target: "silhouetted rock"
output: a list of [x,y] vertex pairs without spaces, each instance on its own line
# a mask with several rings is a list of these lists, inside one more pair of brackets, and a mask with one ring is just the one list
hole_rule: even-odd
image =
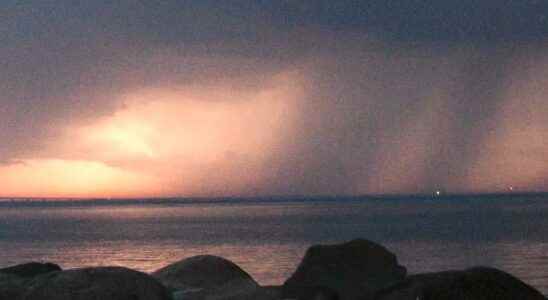
[[226,284],[217,288],[203,289],[177,290],[172,293],[172,300],[281,300],[281,287],[277,286],[267,286],[263,287],[259,286],[253,287],[248,285],[244,286],[235,286],[231,284]]
[[294,274],[283,285],[283,298],[309,299],[319,287],[332,289],[340,299],[345,300],[364,298],[371,298],[376,291],[386,286],[403,279],[406,274],[406,269],[398,264],[396,256],[382,246],[367,240],[360,239],[335,245],[316,245],[309,248]]
[[26,279],[14,275],[8,274],[0,273],[0,299],[16,299],[24,293],[25,289]]
[[205,290],[212,289],[253,289],[258,287],[258,285],[251,276],[234,263],[226,259],[220,257],[208,255],[201,255],[188,258],[169,265],[152,273],[152,275],[159,280],[166,286],[173,289],[184,290],[200,288]]
[[45,263],[31,262],[29,263],[21,264],[0,269],[0,273],[9,274],[27,278],[56,271],[61,271],[61,269],[58,265],[51,263]]
[[61,271],[61,269],[58,265],[50,263],[45,263],[31,262],[0,269],[0,299],[16,299],[25,293],[27,282],[32,278],[45,274]]
[[281,299],[281,289],[278,287],[259,287],[253,290],[250,289],[246,291],[238,293],[229,297],[223,298],[208,298],[211,299],[234,300],[277,300]]
[[518,279],[507,273],[496,269],[483,267],[479,267],[461,271],[451,271],[416,275],[410,276],[404,281],[396,284],[378,293],[376,299],[381,300],[495,300],[545,300],[545,297],[536,290]]
[[274,300],[281,299],[282,295],[282,287],[280,286],[263,286],[252,295],[254,297],[244,298],[244,300],[250,299],[249,300],[255,299],[260,300]]
[[335,290],[325,286],[307,286],[305,287],[296,287],[291,290],[291,293],[288,294],[286,290],[283,298],[291,298],[303,300],[340,300],[339,293]]
[[46,274],[35,278],[27,284],[27,289],[21,298],[23,300],[83,300],[98,299],[105,300],[165,300],[170,299],[169,295],[165,287],[152,277],[144,273],[120,267],[99,267],[97,268],[90,268],[76,269]]
[[247,281],[237,280],[233,280],[229,282],[218,286],[207,288],[196,289],[178,290],[173,293],[174,297],[187,300],[232,300],[255,299],[261,298],[261,286],[251,284]]

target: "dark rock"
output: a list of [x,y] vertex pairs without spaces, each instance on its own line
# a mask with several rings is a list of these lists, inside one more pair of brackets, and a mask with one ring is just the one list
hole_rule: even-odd
[[461,271],[451,271],[416,275],[410,276],[404,281],[378,292],[376,299],[381,300],[495,300],[545,300],[545,297],[536,290],[518,279],[507,273],[496,269],[483,267],[479,267]]
[[206,290],[211,289],[253,289],[258,287],[258,285],[251,276],[234,263],[221,257],[206,255],[201,255],[188,258],[169,265],[159,270],[155,271],[152,275],[163,283],[167,287],[179,290],[183,290],[199,288]]
[[247,286],[243,287],[234,286],[229,284],[214,288],[197,290],[183,290],[175,291],[172,295],[172,300],[277,300],[281,299],[281,291],[280,287],[273,287],[269,286],[265,287],[258,286],[254,287]]
[[284,294],[284,299],[289,297],[298,299],[303,300],[340,300],[339,293],[333,289],[325,286],[316,286],[312,287],[308,286],[309,287],[301,287],[293,289],[291,295]]
[[144,273],[120,267],[100,267],[96,268],[90,268],[76,269],[46,274],[35,278],[27,284],[27,291],[21,296],[21,300],[89,300],[93,299],[100,300],[166,300],[170,298],[166,288],[154,278]]
[[281,292],[280,288],[274,287],[259,287],[255,289],[250,289],[246,291],[235,294],[225,298],[215,298],[213,299],[232,300],[277,300],[281,299]]
[[45,263],[31,262],[0,269],[0,299],[16,299],[25,293],[27,282],[32,278],[48,273],[61,271],[61,269],[58,265],[50,263]]
[[255,297],[251,298],[247,298],[251,300],[253,299],[262,300],[274,300],[281,299],[282,295],[282,287],[280,286],[264,286],[259,289],[253,296]]
[[8,274],[0,273],[0,299],[16,299],[24,293],[25,289],[26,279],[14,275]]
[[283,298],[309,299],[318,287],[328,288],[335,292],[340,299],[345,300],[364,298],[371,298],[376,291],[395,282],[402,280],[406,274],[406,269],[398,264],[396,256],[382,246],[367,240],[360,239],[335,245],[318,245],[310,247],[307,251],[304,258],[295,272],[283,285]]
[[313,297],[312,298],[312,299],[317,300],[339,300],[339,297],[337,292],[329,288],[325,287],[319,287],[319,289],[315,292]]
[[26,277],[26,278],[57,271],[61,271],[61,269],[58,265],[51,263],[45,263],[32,262],[28,263],[22,264],[0,269],[0,273],[15,275],[21,277]]

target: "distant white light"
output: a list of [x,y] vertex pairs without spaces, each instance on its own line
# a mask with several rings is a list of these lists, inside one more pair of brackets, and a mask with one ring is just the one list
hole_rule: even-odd
[[513,185],[512,187],[511,185],[509,188],[510,191],[513,191],[514,189]]
[[442,192],[438,190],[435,192],[436,196],[439,196],[441,193]]

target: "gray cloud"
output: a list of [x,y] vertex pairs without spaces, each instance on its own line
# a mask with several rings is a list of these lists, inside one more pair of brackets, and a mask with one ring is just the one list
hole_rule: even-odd
[[[517,65],[520,57],[531,55],[541,59],[548,26],[546,16],[548,9],[541,1],[511,2],[484,1],[476,8],[477,1],[464,1],[457,9],[451,1],[403,2],[392,7],[385,1],[370,1],[368,5],[357,1],[275,2],[230,1],[225,3],[166,1],[162,3],[124,1],[114,4],[100,1],[63,3],[59,2],[29,1],[24,4],[4,2],[0,24],[2,40],[8,41],[0,50],[2,72],[0,76],[0,141],[0,162],[40,155],[43,148],[56,137],[66,123],[81,122],[110,114],[123,105],[116,95],[139,88],[163,86],[169,87],[231,85],[242,90],[255,90],[266,84],[271,76],[289,69],[298,69],[308,77],[307,95],[298,103],[303,116],[298,122],[294,135],[283,141],[284,145],[269,162],[267,180],[250,191],[263,194],[348,194],[372,191],[399,191],[401,182],[379,186],[384,179],[374,179],[381,174],[411,182],[402,189],[411,192],[425,192],[437,187],[458,190],[476,189],[462,184],[484,147],[484,142],[497,127],[501,106],[508,100],[504,94],[507,85],[528,72],[530,67]],[[497,4],[497,14],[490,11]]]

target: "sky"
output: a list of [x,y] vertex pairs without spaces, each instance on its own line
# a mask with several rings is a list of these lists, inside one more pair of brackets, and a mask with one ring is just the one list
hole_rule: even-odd
[[195,197],[290,195],[349,195],[409,193],[468,193],[548,190],[548,0],[495,0],[247,1],[132,1],[4,0],[0,6],[0,197]]

